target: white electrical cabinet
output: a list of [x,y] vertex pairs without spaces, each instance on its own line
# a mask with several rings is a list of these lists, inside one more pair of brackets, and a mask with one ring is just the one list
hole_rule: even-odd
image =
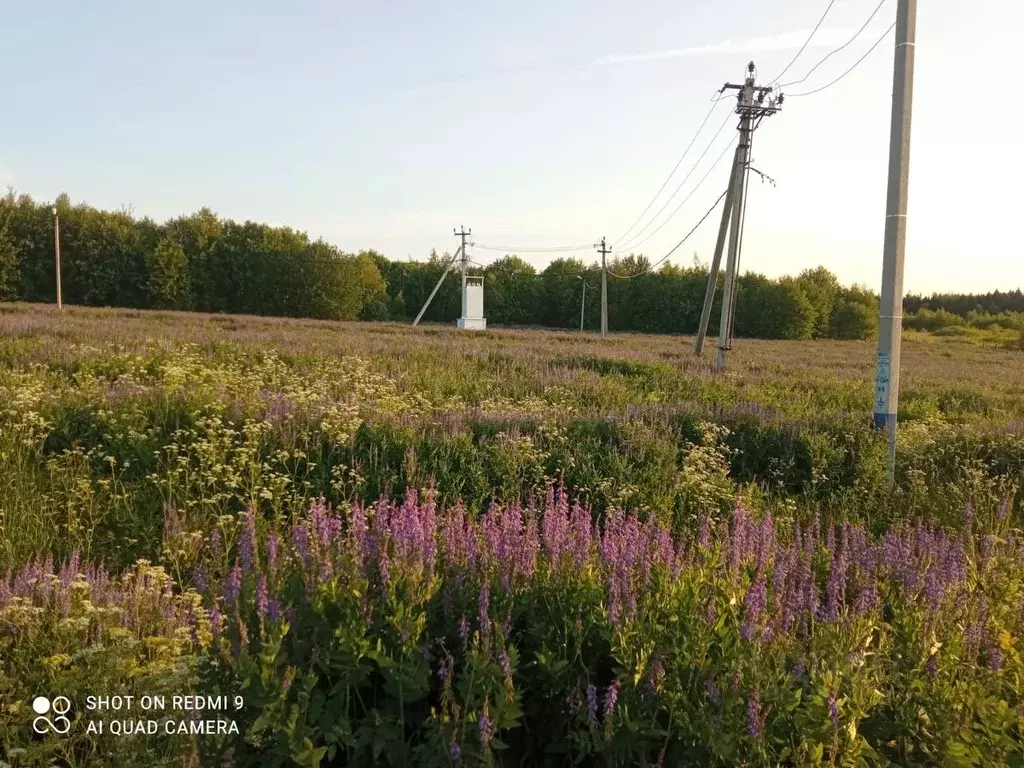
[[457,319],[457,328],[463,329],[482,330],[486,329],[486,320],[483,315],[483,276],[467,276],[465,284],[465,294],[463,298],[464,316]]

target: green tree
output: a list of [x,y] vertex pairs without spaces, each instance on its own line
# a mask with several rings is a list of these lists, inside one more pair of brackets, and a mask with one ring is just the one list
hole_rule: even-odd
[[867,305],[846,299],[841,299],[833,311],[829,336],[834,339],[849,340],[860,340],[869,339],[877,333],[878,323],[877,313],[873,312]]
[[165,235],[157,245],[148,260],[147,290],[150,306],[160,309],[178,309],[185,308],[189,290],[188,258],[181,243]]
[[778,339],[811,339],[817,313],[796,279],[788,278],[772,281],[762,275],[746,274],[739,282],[736,301],[735,318],[735,335],[755,338]]
[[12,301],[19,298],[20,290],[20,268],[19,255],[13,241],[7,232],[6,226],[1,226],[0,231],[0,301]]
[[383,298],[386,294],[384,280],[373,258],[366,253],[356,255],[345,255],[339,258],[340,273],[338,282],[337,311],[336,319],[345,320],[357,320],[366,305]]
[[537,305],[541,287],[534,267],[517,256],[507,255],[488,266],[484,271],[485,313],[489,322],[498,325],[529,325],[537,323]]
[[389,319],[399,321],[407,318],[407,310],[403,295],[400,290],[399,293],[391,299],[389,306]]
[[538,302],[537,324],[555,328],[578,328],[584,281],[595,290],[587,289],[585,327],[592,328],[599,327],[600,309],[599,293],[600,277],[596,269],[586,267],[582,261],[574,259],[555,259],[541,272]]
[[836,276],[823,266],[805,270],[796,278],[796,282],[807,298],[814,311],[813,338],[825,338],[829,336],[832,322],[832,314],[842,292],[842,288]]

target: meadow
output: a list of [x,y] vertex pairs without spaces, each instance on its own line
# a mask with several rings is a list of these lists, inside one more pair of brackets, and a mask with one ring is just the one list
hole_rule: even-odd
[[[434,327],[8,304],[0,308],[0,759],[11,765],[1023,765],[1024,500],[1024,353],[982,333],[953,337],[908,330],[904,336],[896,483],[887,488],[885,440],[871,428],[875,344],[861,341],[736,341],[726,376],[712,375],[710,349],[697,361],[689,337],[494,330],[470,334]],[[226,713],[239,733],[90,733],[86,696],[191,694],[244,700]],[[71,699],[67,736],[33,734],[31,701],[42,692]]]

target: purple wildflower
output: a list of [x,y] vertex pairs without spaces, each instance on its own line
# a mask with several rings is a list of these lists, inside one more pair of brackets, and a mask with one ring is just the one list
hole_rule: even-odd
[[193,582],[197,591],[201,594],[205,594],[208,586],[206,571],[204,567],[200,565],[195,568],[193,576]]
[[465,643],[468,642],[469,633],[470,631],[469,624],[466,617],[462,616],[460,620],[458,632],[464,644]]
[[489,702],[485,699],[483,709],[478,724],[479,735],[482,746],[487,749],[491,741],[493,725],[489,715]]
[[612,714],[618,699],[619,687],[619,683],[616,679],[607,689],[605,699],[604,716],[607,720]]
[[652,663],[649,671],[647,683],[647,689],[652,696],[657,694],[657,692],[665,678],[666,674],[664,663],[660,657],[656,657]]
[[837,703],[835,691],[830,691],[828,702],[828,715],[833,724],[838,724],[839,718],[839,711]]
[[486,637],[489,633],[490,629],[489,606],[490,584],[485,581],[480,591],[478,601],[478,618],[481,634]]
[[267,581],[265,575],[261,574],[258,583],[256,599],[257,611],[261,618],[265,618],[267,614],[269,599]]
[[741,630],[741,635],[745,640],[749,640],[753,637],[755,629],[761,620],[767,599],[767,592],[764,576],[762,572],[748,590],[745,597],[745,618]]
[[453,742],[450,744],[449,751],[450,759],[454,762],[459,762],[461,757],[461,748],[457,743]]
[[224,598],[226,603],[233,602],[238,596],[240,592],[242,580],[242,571],[239,561],[236,559],[235,565],[227,577],[225,585]]
[[591,718],[596,720],[598,709],[598,696],[596,687],[592,684],[587,686],[586,694],[588,709]]
[[248,573],[252,569],[256,556],[256,545],[255,512],[254,507],[250,502],[246,508],[244,516],[244,530],[239,545],[239,558],[243,573]]
[[994,641],[991,641],[986,650],[986,655],[987,665],[992,671],[997,672],[1001,670],[1004,660],[1004,655],[998,644]]
[[764,725],[764,714],[763,714],[758,693],[754,693],[748,700],[747,714],[748,722],[748,732],[753,739],[760,741],[763,735]]
[[997,518],[1001,523],[1007,519],[1009,511],[1009,495],[1004,495],[997,512]]
[[708,516],[704,516],[701,521],[697,542],[700,547],[705,550],[708,548],[710,540],[710,521]]
[[311,556],[309,532],[307,525],[297,525],[292,528],[291,538],[294,550],[304,566],[308,567],[312,560]]
[[507,681],[512,679],[512,672],[510,658],[506,650],[502,650],[499,656],[499,664]]
[[222,624],[223,618],[218,605],[215,602],[209,610],[210,625],[214,643],[218,638]]
[[275,572],[279,546],[279,539],[276,532],[272,532],[268,537],[267,542],[267,557],[268,571]]
[[210,538],[210,551],[215,555],[219,554],[221,550],[221,537],[219,528],[214,528]]
[[937,678],[938,674],[938,667],[937,656],[933,654],[930,656],[926,666],[927,674],[933,680]]

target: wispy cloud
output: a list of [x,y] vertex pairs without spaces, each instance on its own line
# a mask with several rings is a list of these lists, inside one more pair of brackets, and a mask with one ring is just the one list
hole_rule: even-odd
[[[795,50],[802,46],[810,34],[810,30],[798,30],[768,37],[750,38],[737,41],[728,40],[706,45],[634,54],[616,54],[604,56],[593,61],[590,66],[602,66],[632,62],[731,54],[753,54],[778,51]],[[807,47],[832,47],[844,44],[854,34],[853,30],[839,28],[819,29]]]

